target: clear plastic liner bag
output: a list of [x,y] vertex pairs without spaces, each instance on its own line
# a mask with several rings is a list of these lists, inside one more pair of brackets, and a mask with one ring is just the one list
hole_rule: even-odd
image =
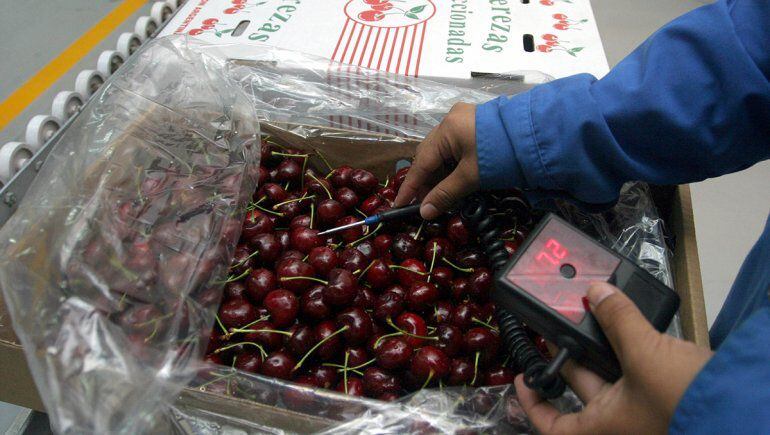
[[[504,433],[532,431],[515,398],[512,386],[426,389],[390,403],[358,398],[202,362],[243,217],[244,205],[255,190],[260,131],[277,141],[308,150],[322,150],[332,165],[349,164],[380,174],[392,172],[395,163],[412,157],[417,141],[435,127],[455,102],[483,103],[497,96],[479,89],[502,92],[500,82],[463,87],[332,64],[326,59],[270,48],[204,44],[181,36],[150,41],[108,82],[61,137],[13,218],[0,231],[5,256],[0,263],[0,283],[40,392],[55,428],[58,432],[295,433],[315,432],[336,433]],[[617,208],[607,214],[584,216],[575,209],[563,208],[564,215],[591,224],[605,240],[670,283],[671,277],[657,214],[644,186],[625,189]],[[564,411],[578,410],[581,404],[571,392],[556,403]],[[520,92],[531,85],[514,82],[508,93]]]

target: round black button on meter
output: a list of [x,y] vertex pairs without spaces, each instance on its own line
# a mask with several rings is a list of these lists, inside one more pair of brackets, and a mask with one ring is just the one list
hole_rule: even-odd
[[[608,380],[616,380],[621,374],[619,364],[599,325],[587,309],[584,300],[591,282],[602,281],[616,285],[633,300],[648,320],[660,331],[665,331],[679,306],[679,298],[676,293],[630,260],[600,244],[556,215],[548,214],[538,225],[498,275],[494,295],[495,302],[518,317],[539,334],[562,348],[560,354],[567,353]],[[560,364],[567,358],[560,358]]]

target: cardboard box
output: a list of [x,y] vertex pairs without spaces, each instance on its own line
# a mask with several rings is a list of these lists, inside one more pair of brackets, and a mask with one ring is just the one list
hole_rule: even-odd
[[558,78],[585,72],[601,77],[610,71],[589,0],[486,0],[482,1],[390,0],[189,0],[159,35],[188,34],[213,43],[263,44],[328,58],[336,62],[412,76],[430,77],[436,79],[469,79],[475,75],[521,73],[525,71],[536,71]]
[[[661,214],[676,241],[672,263],[675,287],[682,299],[680,312],[684,337],[703,346],[708,346],[708,334],[689,186],[653,187],[653,193]],[[256,403],[247,400],[227,397],[194,389],[187,389],[181,393],[177,403],[178,407],[210,410],[246,421],[258,421],[262,424],[298,432],[307,432],[333,425],[333,421],[324,418]],[[345,136],[344,131],[326,130],[326,134],[311,140],[302,140],[269,125],[263,125],[263,129],[277,137],[299,146],[323,149],[333,165],[345,162],[361,167],[366,167],[381,173],[391,167],[394,161],[412,155],[415,143],[391,136],[369,135],[380,144],[387,142],[388,146],[382,148],[383,152],[373,153],[360,153],[362,143]],[[0,294],[0,384],[0,400],[42,411],[44,410],[26,363],[22,348],[10,325],[10,319]],[[356,131],[358,137],[367,135]]]

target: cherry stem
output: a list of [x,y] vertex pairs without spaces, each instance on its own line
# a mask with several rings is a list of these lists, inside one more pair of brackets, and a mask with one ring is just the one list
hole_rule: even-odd
[[377,227],[372,231],[358,239],[353,241],[353,242],[348,243],[347,247],[352,247],[365,240],[369,238],[379,231],[382,227],[382,223],[379,223]]
[[331,363],[323,363],[322,365],[324,366],[337,368],[338,370],[336,371],[341,372],[347,370],[345,371],[350,371],[357,374],[363,377],[363,373],[361,371],[357,370],[354,368],[349,368],[345,369],[343,365]]
[[[263,316],[245,325],[240,328],[230,328],[230,330],[225,332],[224,338],[228,340],[233,333],[242,332],[239,330],[244,330],[259,322],[268,320],[270,316],[268,314],[267,316]],[[219,325],[223,328],[225,327],[221,325],[221,321]],[[218,317],[217,320],[219,320]]]
[[335,173],[336,169],[332,169],[325,177],[325,179],[328,179]]
[[458,271],[466,273],[472,273],[476,270],[473,268],[463,268],[455,264],[449,260],[445,257],[442,257],[442,261],[446,263],[453,268]]
[[138,280],[138,276],[123,265],[117,258],[111,257],[109,261],[111,265],[121,271],[125,276],[134,281]]
[[238,276],[236,277],[232,276],[232,275],[228,277],[226,281],[224,281],[225,284],[230,282],[237,281],[243,278],[248,275],[251,271],[250,267],[248,269]]
[[334,169],[330,164],[326,158],[319,150],[314,148],[315,149],[313,149],[316,155],[320,158],[330,171],[333,171]]
[[215,315],[215,319],[217,323],[222,330],[225,335],[228,335],[228,331],[227,330],[221,321],[218,315]]
[[427,273],[413,270],[407,267],[405,267],[398,265],[389,265],[391,266],[387,266],[391,269],[401,269],[417,274],[422,276],[427,275]]
[[291,337],[293,334],[287,331],[276,330],[272,329],[231,329],[231,333],[273,333],[280,334]]
[[[305,174],[309,156],[304,158],[303,163],[301,170],[301,174]],[[304,177],[303,175],[300,179],[300,188],[303,189],[304,187]]]
[[280,156],[294,158],[307,158],[310,156],[307,154],[297,154],[285,153],[273,151],[272,153],[271,151],[271,155],[276,156]]
[[364,277],[364,276],[373,265],[374,264],[376,260],[374,260],[369,263],[369,265],[362,271],[359,279]]
[[414,234],[413,239],[416,240],[418,239],[424,226],[425,221],[424,218],[421,222],[420,226],[418,228],[417,232]]
[[382,341],[388,338],[396,336],[401,336],[405,334],[402,332],[393,332],[395,333],[386,334],[379,337],[375,342],[373,346],[373,350],[374,349],[378,348]]
[[311,201],[310,210],[310,223],[309,228],[312,229],[313,229],[314,220],[315,208],[315,203],[312,203]]
[[228,379],[228,383],[229,382],[229,378],[233,377],[236,373],[230,373],[222,375],[217,373],[211,372],[208,373],[210,374],[216,377],[216,378],[208,381],[198,386],[199,390],[201,391],[205,391],[205,387],[215,382],[222,381],[220,380]]
[[252,203],[253,207],[267,213],[282,217],[284,216],[284,213],[278,212],[273,211],[260,206],[260,205],[256,203]]
[[335,336],[349,329],[347,325],[338,330],[323,339],[314,345],[301,359],[295,366],[292,371],[296,371],[301,367],[304,362],[316,349]]
[[429,373],[429,375],[420,389],[425,389],[432,379],[434,372],[432,369]]
[[259,253],[259,250],[256,250],[248,256],[247,257],[236,264],[230,267],[230,269],[233,269],[241,266],[247,262],[249,260],[255,256]]
[[474,368],[474,375],[471,382],[471,385],[474,385],[476,381],[478,372],[478,365],[480,353],[478,350],[475,355]]
[[415,334],[411,333],[400,328],[393,322],[391,318],[388,318],[386,323],[401,333],[408,336],[415,338],[428,340],[432,340],[436,341],[439,340],[439,337],[422,336]]
[[297,276],[295,277],[281,277],[279,280],[282,282],[297,280],[308,280],[320,283],[326,285],[330,284],[329,283],[328,281],[322,280],[318,278],[312,277],[301,276]]
[[492,325],[487,322],[481,320],[475,317],[472,317],[472,322],[474,322],[484,326],[494,331],[498,331],[498,328]]
[[280,203],[278,203],[272,206],[273,210],[277,210],[279,207],[290,203],[303,201],[307,199],[314,199],[316,195],[311,195],[309,196],[304,196],[302,197],[284,201]]
[[365,218],[366,218],[370,217],[367,215],[362,211],[356,207],[355,206],[355,211]]
[[307,174],[314,180],[323,188],[327,195],[329,199],[332,199],[332,196],[330,192],[326,186],[313,174],[311,173]]
[[343,373],[343,379],[345,394],[348,394],[348,384],[347,379],[348,381],[347,375],[349,356],[349,351],[346,351],[343,366],[344,366]]
[[439,390],[442,391],[443,391],[443,386],[444,388],[443,381],[441,380],[439,380]]
[[433,241],[433,249],[431,262],[429,271],[429,275],[426,282],[430,282],[432,275],[431,275],[434,269],[435,261],[437,253],[437,242]]
[[267,354],[263,347],[259,344],[254,342],[240,342],[232,344],[216,349],[213,353],[217,354],[227,350],[234,347],[241,346],[249,345],[254,346],[259,350],[261,355],[265,358],[267,357]]
[[284,150],[286,150],[288,149],[284,146],[275,141],[272,137],[268,136],[263,140],[266,142],[275,145]]

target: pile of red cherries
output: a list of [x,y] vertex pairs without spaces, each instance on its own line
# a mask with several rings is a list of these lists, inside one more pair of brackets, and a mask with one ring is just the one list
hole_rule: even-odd
[[[207,361],[308,386],[390,401],[419,389],[453,386],[486,386],[512,383],[517,370],[501,352],[499,332],[490,295],[494,278],[476,236],[457,213],[432,221],[423,221],[419,216],[368,228],[363,226],[320,237],[319,231],[354,222],[390,208],[408,171],[408,166],[382,181],[365,169],[346,166],[331,167],[323,155],[263,142],[258,187],[249,205],[205,357]],[[506,249],[513,254],[529,229],[524,201],[516,193],[506,192],[495,198],[494,204],[512,204],[520,206],[491,210],[500,217]]]

